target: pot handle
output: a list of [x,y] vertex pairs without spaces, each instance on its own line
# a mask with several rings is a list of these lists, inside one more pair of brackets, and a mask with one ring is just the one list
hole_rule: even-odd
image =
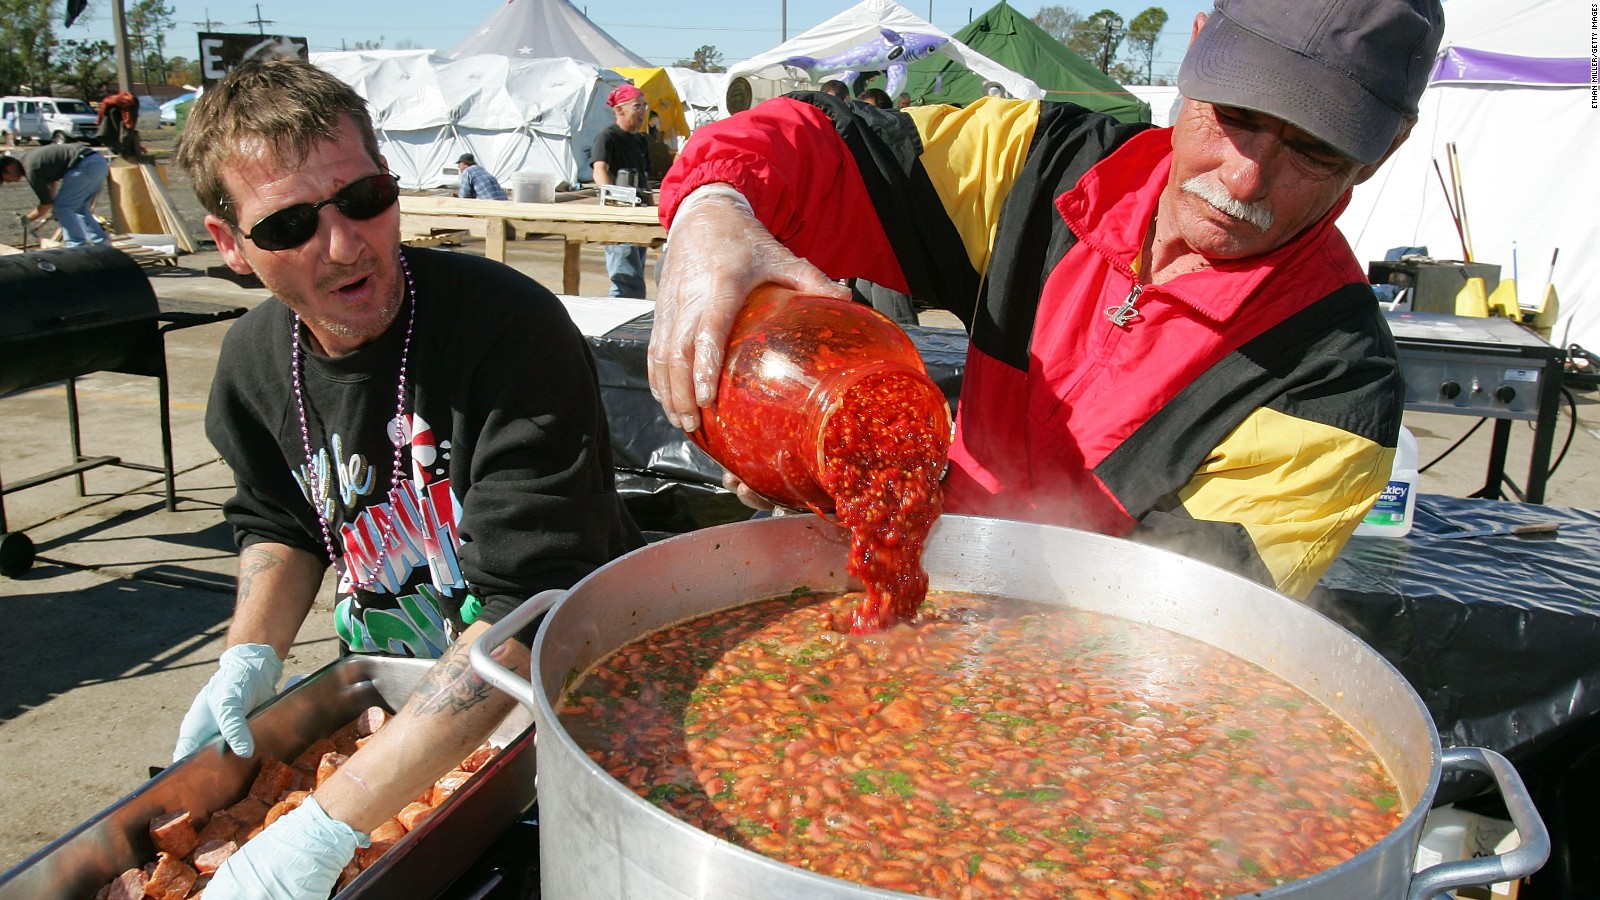
[[1440,758],[1444,770],[1464,767],[1490,774],[1494,779],[1521,841],[1518,847],[1504,854],[1442,863],[1417,872],[1410,884],[1409,900],[1430,900],[1448,890],[1459,887],[1485,885],[1514,880],[1535,873],[1545,864],[1551,849],[1549,834],[1529,794],[1515,769],[1505,757],[1495,751],[1474,747],[1444,749]]
[[518,701],[532,712],[536,711],[536,703],[531,682],[521,677],[492,659],[490,654],[551,608],[567,594],[564,590],[552,589],[538,593],[520,605],[504,618],[495,623],[474,642],[468,653],[473,667],[479,675]]

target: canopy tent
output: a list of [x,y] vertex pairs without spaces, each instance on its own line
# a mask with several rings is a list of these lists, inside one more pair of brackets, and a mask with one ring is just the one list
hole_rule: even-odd
[[538,170],[572,182],[588,177],[594,139],[615,118],[603,103],[610,90],[623,82],[619,74],[591,63],[572,59],[513,60],[501,55],[481,55],[451,60],[424,50],[380,51],[312,53],[312,62],[354,87],[371,108],[381,151],[404,188],[425,189],[454,183],[458,155],[468,151],[503,184],[517,171]]
[[907,41],[905,48],[937,44],[928,60],[940,58],[958,62],[987,81],[996,83],[1012,96],[1025,99],[1040,99],[1044,94],[1034,81],[989,59],[892,0],[866,0],[769,51],[729,67],[725,113],[736,112],[750,104],[796,90],[811,89],[834,75],[826,73],[827,65],[809,71],[790,62],[802,57],[818,61],[855,55],[862,60],[860,71],[884,71],[892,62],[870,54],[871,49],[886,39],[884,28]]
[[685,115],[684,106],[672,79],[663,67],[612,67],[614,71],[641,89],[650,108],[659,118],[659,139],[675,148],[690,135],[690,127]]
[[503,0],[481,26],[443,55],[455,59],[484,54],[494,54],[517,59],[542,59],[571,58],[609,68],[619,66],[648,66],[647,61],[628,50],[590,20],[568,0]]
[[[954,34],[955,39],[995,62],[1032,80],[1045,91],[1045,99],[1070,102],[1113,116],[1124,122],[1151,122],[1151,106],[1129,92],[1002,0]],[[951,58],[929,57],[912,64],[907,89],[914,103],[940,103],[967,104],[985,95],[988,77]]]
[[[1444,5],[1446,29],[1440,55],[1420,104],[1419,119],[1408,140],[1367,183],[1358,187],[1338,223],[1362,260],[1380,260],[1391,247],[1426,246],[1435,259],[1461,259],[1463,252],[1434,163],[1438,159],[1444,183],[1449,184],[1448,144],[1456,145],[1474,261],[1501,265],[1501,278],[1517,277],[1519,300],[1529,306],[1541,298],[1548,278],[1560,295],[1561,315],[1552,332],[1551,343],[1600,347],[1600,226],[1581,160],[1592,158],[1595,131],[1591,109],[1589,28],[1574,26],[1571,4],[1558,0],[1532,0],[1518,8],[1492,0],[1447,0]],[[1560,252],[1552,276],[1551,258]]]
[[1177,87],[1170,85],[1122,85],[1123,89],[1149,105],[1151,113],[1150,122],[1159,127],[1169,127],[1176,121],[1182,98]]
[[682,67],[667,67],[663,70],[668,74],[685,108],[686,120],[691,131],[705,124],[724,117],[728,114],[723,108],[727,89],[728,77],[726,73],[706,73]]

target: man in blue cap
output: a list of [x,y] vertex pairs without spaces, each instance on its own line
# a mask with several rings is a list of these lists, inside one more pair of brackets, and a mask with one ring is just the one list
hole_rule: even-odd
[[692,431],[714,399],[726,335],[748,292],[763,281],[840,297],[836,279],[865,278],[959,315],[971,336],[945,490],[946,511],[1076,526],[1156,544],[1213,562],[1299,597],[1310,591],[1388,481],[1403,407],[1397,354],[1362,268],[1333,224],[1349,197],[1408,136],[1444,27],[1439,0],[1218,0],[1212,14],[1198,14],[1178,82],[1186,101],[1174,128],[1127,125],[1071,104],[984,97],[963,109],[937,105],[867,112],[816,92],[789,95],[697,131],[662,187],[663,220],[670,225],[649,358],[651,387],[672,422]]

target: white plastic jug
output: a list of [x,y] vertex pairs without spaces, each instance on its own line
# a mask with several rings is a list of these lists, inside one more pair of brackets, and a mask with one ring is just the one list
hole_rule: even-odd
[[1402,537],[1410,531],[1413,524],[1416,500],[1416,487],[1418,479],[1417,462],[1418,449],[1414,435],[1403,425],[1400,430],[1397,452],[1390,479],[1379,498],[1353,533],[1358,536]]

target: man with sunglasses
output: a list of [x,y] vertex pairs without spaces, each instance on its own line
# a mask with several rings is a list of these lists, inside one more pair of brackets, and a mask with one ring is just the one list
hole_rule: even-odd
[[[1216,0],[1213,13],[1197,15],[1178,81],[1186,103],[1173,129],[1126,125],[1071,104],[984,97],[967,107],[919,106],[878,115],[812,92],[778,98],[696,131],[662,187],[663,221],[670,225],[649,354],[651,388],[672,422],[692,431],[715,398],[723,344],[748,292],[763,280],[839,297],[835,279],[864,277],[956,314],[971,333],[944,493],[946,511],[1085,528],[1156,544],[1221,565],[1296,597],[1309,592],[1387,484],[1398,438],[1403,395],[1396,349],[1361,268],[1334,224],[1353,187],[1369,178],[1410,132],[1444,26],[1439,0]],[[857,240],[836,239],[845,222]]]
[[[220,734],[233,752],[248,757],[257,751],[245,715],[275,694],[283,663],[332,563],[336,631],[349,650],[438,659],[391,722],[292,812],[275,821],[228,860],[207,889],[211,897],[325,897],[371,833],[483,742],[513,704],[472,672],[466,650],[488,625],[540,590],[566,587],[642,540],[615,491],[609,437],[588,347],[553,294],[509,267],[479,257],[400,247],[396,181],[386,170],[364,101],[340,80],[296,58],[245,61],[195,103],[178,151],[178,162],[190,173],[220,254],[234,272],[256,274],[274,295],[233,325],[224,343],[207,412],[207,434],[235,473],[236,494],[223,508],[241,549],[238,595],[220,667],[184,717],[175,759],[195,751]],[[528,632],[496,654],[526,673]]]
[[[616,185],[643,190],[647,188],[650,169],[650,144],[644,133],[648,115],[648,104],[639,88],[631,84],[624,84],[611,91],[606,100],[616,119],[597,136],[593,150],[592,166],[595,183],[602,185]],[[605,244],[607,272],[611,282],[610,296],[643,299],[647,296],[644,269],[646,251],[644,246],[633,244]]]

